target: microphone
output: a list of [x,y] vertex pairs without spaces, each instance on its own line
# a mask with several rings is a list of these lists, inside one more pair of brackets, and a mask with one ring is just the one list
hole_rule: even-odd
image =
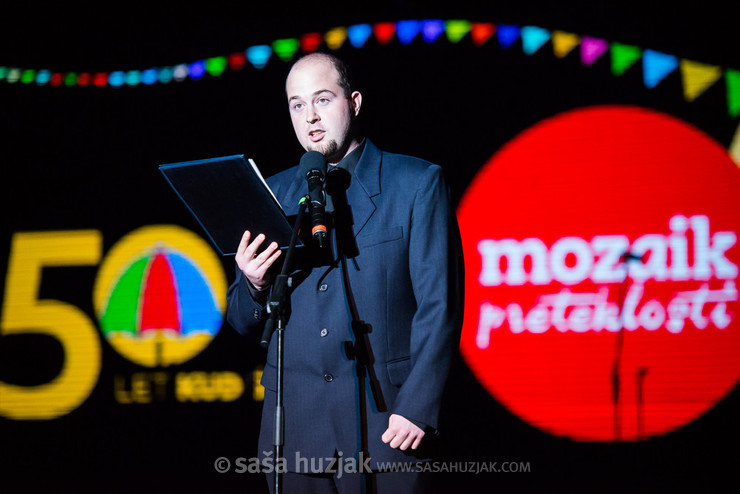
[[308,151],[301,158],[299,166],[301,174],[306,178],[308,186],[310,205],[310,213],[312,228],[312,235],[318,242],[319,247],[323,248],[327,233],[325,214],[325,210],[326,198],[324,190],[324,178],[327,166],[324,155],[317,151]]

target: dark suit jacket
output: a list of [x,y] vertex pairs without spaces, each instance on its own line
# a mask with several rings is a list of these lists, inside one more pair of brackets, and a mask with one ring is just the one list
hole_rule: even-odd
[[[436,432],[442,393],[459,340],[459,327],[462,313],[462,268],[456,218],[450,207],[448,192],[440,167],[416,158],[383,152],[367,140],[347,191],[359,255],[348,263],[350,283],[361,319],[370,325],[369,341],[374,359],[371,370],[379,383],[386,409],[379,408],[367,389],[367,448],[374,467],[376,462],[417,460],[413,455],[390,448],[380,440],[392,412],[427,425]],[[294,470],[296,455],[309,459],[333,457],[339,451],[346,460],[359,452],[358,384],[353,360],[348,359],[343,349],[344,342],[353,340],[340,268],[327,266],[303,270],[304,278],[291,293],[292,314],[284,333],[284,361],[285,455],[289,470]],[[228,321],[238,332],[261,334],[266,316],[264,307],[250,296],[246,279],[237,267],[237,278],[228,291]],[[273,334],[261,383],[266,388],[259,449],[271,453],[275,392],[276,346]],[[307,193],[306,179],[293,167],[266,180],[288,215],[297,213],[299,198]]]

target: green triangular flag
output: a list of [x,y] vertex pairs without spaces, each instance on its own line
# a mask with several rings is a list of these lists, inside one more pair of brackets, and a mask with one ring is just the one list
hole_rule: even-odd
[[464,20],[450,20],[445,22],[445,27],[448,40],[453,43],[456,43],[462,39],[471,29],[471,22]]
[[299,40],[295,38],[287,38],[273,41],[272,46],[273,51],[277,54],[280,59],[285,62],[290,61],[295,53],[299,47]]
[[728,69],[725,72],[725,77],[727,93],[727,106],[729,115],[734,118],[740,114],[740,71],[736,70]]
[[611,60],[611,71],[613,75],[620,76],[636,62],[642,56],[642,51],[640,47],[614,42],[612,42],[610,46]]

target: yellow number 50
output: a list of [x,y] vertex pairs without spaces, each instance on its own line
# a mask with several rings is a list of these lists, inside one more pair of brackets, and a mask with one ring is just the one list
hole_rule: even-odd
[[35,386],[21,386],[0,382],[0,415],[13,419],[51,419],[67,414],[86,400],[97,382],[101,363],[100,341],[94,324],[84,312],[75,306],[59,301],[38,299],[42,268],[56,266],[98,265],[101,257],[102,243],[101,232],[93,230],[16,233],[12,239],[0,325],[0,335],[31,333],[50,335],[58,340],[64,350],[64,363],[61,372],[50,382]]

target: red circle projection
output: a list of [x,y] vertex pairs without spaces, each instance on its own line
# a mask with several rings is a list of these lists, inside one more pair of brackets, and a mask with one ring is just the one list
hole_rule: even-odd
[[722,146],[692,126],[672,116],[634,106],[599,106],[570,111],[538,123],[508,143],[490,159],[468,188],[458,210],[466,267],[466,302],[461,350],[469,367],[491,395],[523,420],[549,433],[582,441],[641,440],[680,428],[711,408],[735,386],[740,376],[740,330],[737,287],[740,172]]

